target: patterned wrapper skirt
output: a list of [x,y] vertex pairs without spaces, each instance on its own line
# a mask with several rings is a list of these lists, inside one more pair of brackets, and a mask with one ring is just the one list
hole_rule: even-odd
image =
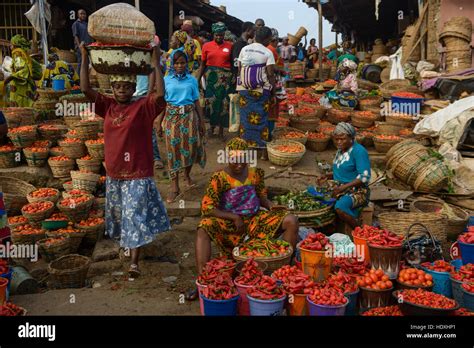
[[229,94],[234,93],[235,87],[234,75],[231,70],[217,67],[207,67],[205,74],[206,83],[205,98],[205,104],[206,116],[210,121],[210,126],[220,126],[226,129],[229,125]]
[[206,155],[203,144],[203,140],[199,132],[199,120],[194,105],[182,106],[175,106],[168,104],[163,122],[163,126],[165,137],[167,155],[168,167],[171,173],[176,173],[181,169],[198,163],[203,169],[206,163]]
[[368,205],[369,201],[370,193],[370,189],[367,187],[360,187],[356,188],[353,188],[344,194],[339,197],[335,205],[335,209],[339,209],[348,214],[354,218],[358,218],[362,209]]
[[168,216],[164,205],[153,178],[149,178],[128,180],[118,180],[107,177],[106,184],[106,232],[110,238],[120,239],[120,247],[133,249],[151,243],[159,233],[171,230],[171,228]]
[[271,107],[271,102],[270,95],[253,91],[239,91],[240,99],[240,137],[248,142],[250,147],[255,148],[265,148],[266,144],[269,140],[269,130],[268,117]]
[[233,221],[214,217],[204,217],[201,221],[198,227],[204,229],[208,234],[211,240],[215,242],[221,252],[225,254],[230,255],[234,247],[242,243],[247,234],[250,238],[254,238],[261,233],[270,236],[270,238],[276,238],[279,234],[281,225],[288,212],[279,210],[271,211],[266,211],[260,210],[258,213],[252,216],[242,217],[247,232],[241,235],[237,234],[235,225]]

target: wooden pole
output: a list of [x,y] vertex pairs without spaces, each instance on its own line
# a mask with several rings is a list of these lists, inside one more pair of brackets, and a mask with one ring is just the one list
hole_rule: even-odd
[[173,33],[174,25],[173,27],[174,15],[174,0],[169,0],[169,42],[171,41],[171,37]]
[[136,9],[140,11],[140,0],[135,0],[135,5]]
[[323,80],[323,65],[322,61],[323,47],[323,36],[322,32],[323,28],[322,17],[322,7],[321,2],[322,1],[318,0],[318,11],[319,23],[318,21],[319,27],[319,57],[320,55],[319,64],[319,79],[321,83]]

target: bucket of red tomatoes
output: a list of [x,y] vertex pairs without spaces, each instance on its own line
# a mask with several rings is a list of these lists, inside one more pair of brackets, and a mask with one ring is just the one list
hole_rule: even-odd
[[437,260],[432,263],[426,262],[421,264],[423,270],[428,274],[432,275],[434,285],[432,292],[443,295],[447,297],[453,298],[452,289],[450,278],[450,273],[454,271],[454,267],[449,263],[443,260]]
[[444,315],[453,315],[456,310],[461,306],[454,300],[442,295],[422,289],[406,289],[404,290],[397,290],[393,292],[393,296],[397,301],[404,316],[405,315],[431,316]]
[[317,287],[307,298],[309,314],[311,316],[343,316],[349,303],[349,299],[344,295],[343,291],[336,289],[332,287]]
[[249,301],[250,316],[281,316],[283,311],[286,299],[286,295],[281,285],[278,284],[276,280],[269,276],[264,275],[258,283],[247,292],[247,297]]
[[391,296],[393,289],[393,284],[388,275],[381,269],[371,269],[370,271],[359,277],[357,281],[360,290],[359,299],[359,308],[363,311],[371,308],[389,306],[393,300]]
[[372,267],[376,269],[381,269],[388,275],[390,279],[396,279],[399,272],[399,267],[402,256],[402,245],[403,237],[395,234],[395,233],[384,230],[378,234],[372,235],[367,241]]

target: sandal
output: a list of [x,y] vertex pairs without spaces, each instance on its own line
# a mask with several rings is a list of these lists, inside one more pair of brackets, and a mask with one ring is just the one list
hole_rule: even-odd
[[128,270],[129,278],[130,278],[134,279],[139,277],[140,276],[140,272],[137,264],[131,264],[130,267],[129,272]]
[[[167,203],[170,204],[171,204],[177,201],[177,199],[181,197],[181,192],[179,191],[176,192],[170,191],[166,200]],[[170,195],[172,194],[173,196]]]
[[189,301],[193,301],[197,300],[197,299],[199,295],[198,290],[197,288],[193,288],[186,291],[185,296],[185,300]]

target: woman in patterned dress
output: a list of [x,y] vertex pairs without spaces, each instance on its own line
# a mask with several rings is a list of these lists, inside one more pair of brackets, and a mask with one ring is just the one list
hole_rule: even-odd
[[353,229],[359,225],[358,219],[361,209],[367,205],[369,201],[370,193],[368,186],[370,180],[371,166],[369,156],[367,150],[360,144],[355,141],[356,132],[353,126],[344,122],[340,122],[336,127],[333,134],[333,138],[338,149],[333,162],[333,172],[323,177],[323,179],[334,179],[337,185],[334,189],[334,196],[338,198],[335,207],[336,213],[339,219],[347,224]]
[[168,204],[173,202],[180,196],[179,179],[179,171],[184,169],[184,176],[189,189],[194,184],[190,176],[191,169],[194,163],[198,163],[204,168],[206,161],[205,151],[203,145],[203,140],[205,129],[203,111],[199,103],[199,92],[197,80],[189,73],[188,68],[187,56],[183,51],[175,50],[170,57],[171,63],[168,75],[165,78],[165,99],[167,103],[166,114],[163,121],[161,115],[158,120],[159,125],[158,134],[162,133],[163,126],[166,144],[168,167],[172,181],[171,190],[167,199]]
[[42,79],[39,81],[39,85],[42,88],[51,88],[54,79],[58,77],[62,77],[65,82],[65,88],[69,90],[76,85],[79,85],[79,77],[72,66],[66,62],[59,59],[59,56],[55,53],[49,54],[49,60],[50,62],[43,71]]
[[[261,238],[266,235],[276,239],[280,235],[295,248],[299,226],[297,217],[288,213],[285,208],[274,204],[267,198],[267,190],[264,183],[264,170],[255,167],[251,167],[246,163],[231,163],[235,162],[245,162],[229,160],[227,167],[220,171],[213,174],[210,180],[206,193],[203,198],[201,208],[203,217],[198,227],[196,241],[196,261],[198,274],[211,257],[211,240],[215,243],[223,254],[230,255],[233,248],[243,242],[245,237],[254,238]],[[249,150],[248,145],[244,139],[234,138],[226,146],[231,156],[241,159]],[[194,300],[196,295],[194,290],[187,295],[188,300]],[[260,210],[261,206],[267,210]]]
[[[132,279],[140,275],[138,264],[140,247],[152,242],[159,233],[170,230],[170,224],[165,207],[156,186],[153,175],[153,159],[152,136],[154,119],[166,108],[162,75],[159,62],[160,50],[156,45],[153,54],[153,61],[155,68],[156,92],[138,99],[132,99],[136,88],[136,75],[110,75],[111,86],[114,94],[114,99],[103,95],[91,88],[87,69],[81,69],[81,90],[90,100],[95,102],[95,108],[96,114],[104,118],[105,158],[107,172],[106,189],[106,232],[111,238],[120,239],[120,246],[131,250],[131,261],[129,274]],[[82,66],[88,66],[87,51],[81,44]]]

